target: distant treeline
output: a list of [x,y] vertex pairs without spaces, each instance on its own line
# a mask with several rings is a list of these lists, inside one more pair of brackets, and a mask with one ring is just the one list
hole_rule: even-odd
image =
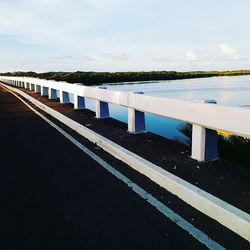
[[0,75],[17,76],[33,77],[50,80],[62,81],[66,81],[72,83],[81,83],[85,85],[96,85],[104,83],[130,82],[137,81],[169,80],[199,78],[219,76],[227,76],[246,75],[250,75],[250,70],[238,70],[234,71],[201,71],[187,72],[165,71],[137,72],[113,72],[115,73],[107,72],[84,72],[80,71],[74,72],[48,72],[44,73],[28,72],[15,72],[1,73]]

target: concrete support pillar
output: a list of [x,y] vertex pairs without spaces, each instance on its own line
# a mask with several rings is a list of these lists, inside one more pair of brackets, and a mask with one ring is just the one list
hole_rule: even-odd
[[34,91],[35,91],[35,84],[30,83],[29,86],[29,90]]
[[27,82],[25,82],[25,87],[24,85],[25,89],[29,89],[29,83]]
[[60,90],[59,92],[60,102],[61,104],[65,104],[70,102],[69,95],[69,94],[70,93],[66,92]]
[[77,95],[75,93],[74,98],[74,109],[85,109],[85,98]]
[[48,88],[48,98],[51,99],[57,99],[57,90],[56,89]]
[[[108,103],[97,100],[96,101],[96,118],[100,119],[103,118],[108,118],[109,116],[109,108]],[[106,87],[98,87],[101,89],[106,89]]]
[[40,93],[41,91],[41,86],[36,84],[35,85],[35,91],[36,93]]
[[[145,116],[144,112],[138,111],[134,109],[129,107],[128,110],[128,132],[131,133],[135,134],[136,133],[142,133],[146,131],[145,120]],[[143,94],[143,92],[135,92],[133,93],[139,94]]]
[[48,87],[41,86],[41,96],[48,96]]
[[[192,129],[192,153],[191,157],[196,160],[199,161],[210,161],[218,159],[217,140],[217,131],[212,130],[206,128],[199,125],[193,124]],[[216,104],[216,101],[212,100],[205,100],[204,103]]]

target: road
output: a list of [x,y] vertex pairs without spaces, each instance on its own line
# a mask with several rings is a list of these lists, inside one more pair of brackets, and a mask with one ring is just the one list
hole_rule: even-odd
[[38,116],[13,95],[0,87],[0,127],[1,131],[0,142],[1,157],[0,170],[0,184],[1,206],[0,214],[1,222],[0,226],[1,232],[0,249],[83,249],[205,249],[206,247],[177,225],[165,217],[156,209],[130,189],[122,182],[113,176],[63,136],[56,130]]

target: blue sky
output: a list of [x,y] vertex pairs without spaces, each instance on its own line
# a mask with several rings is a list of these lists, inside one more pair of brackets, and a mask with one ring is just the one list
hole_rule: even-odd
[[203,70],[217,70],[250,69],[250,0],[191,0],[187,1],[181,0],[170,1],[166,0],[61,0],[0,0],[0,71],[35,71],[39,72],[48,71],[126,71],[175,70],[180,71]]

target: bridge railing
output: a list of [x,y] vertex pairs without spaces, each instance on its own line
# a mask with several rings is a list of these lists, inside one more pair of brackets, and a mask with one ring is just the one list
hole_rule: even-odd
[[18,77],[0,76],[1,81],[18,87],[22,87],[39,93],[51,99],[57,99],[57,91],[59,91],[60,102],[65,103],[69,102],[69,94],[74,94],[74,109],[85,109],[85,98],[90,98],[96,100],[96,118],[105,118],[109,116],[108,104],[110,103],[127,107],[128,109],[128,132],[133,133],[137,133],[145,131],[145,124],[144,113],[148,113],[181,121],[187,122],[192,124],[192,153],[191,157],[199,161],[212,160],[217,159],[217,129],[231,133],[229,134],[250,138],[250,110],[245,108],[216,105],[214,103],[205,103],[170,99],[144,95],[140,92],[136,93],[131,93],[118,91],[108,90],[103,87],[89,87],[76,84],[72,84],[65,82],[59,82],[34,78]]

